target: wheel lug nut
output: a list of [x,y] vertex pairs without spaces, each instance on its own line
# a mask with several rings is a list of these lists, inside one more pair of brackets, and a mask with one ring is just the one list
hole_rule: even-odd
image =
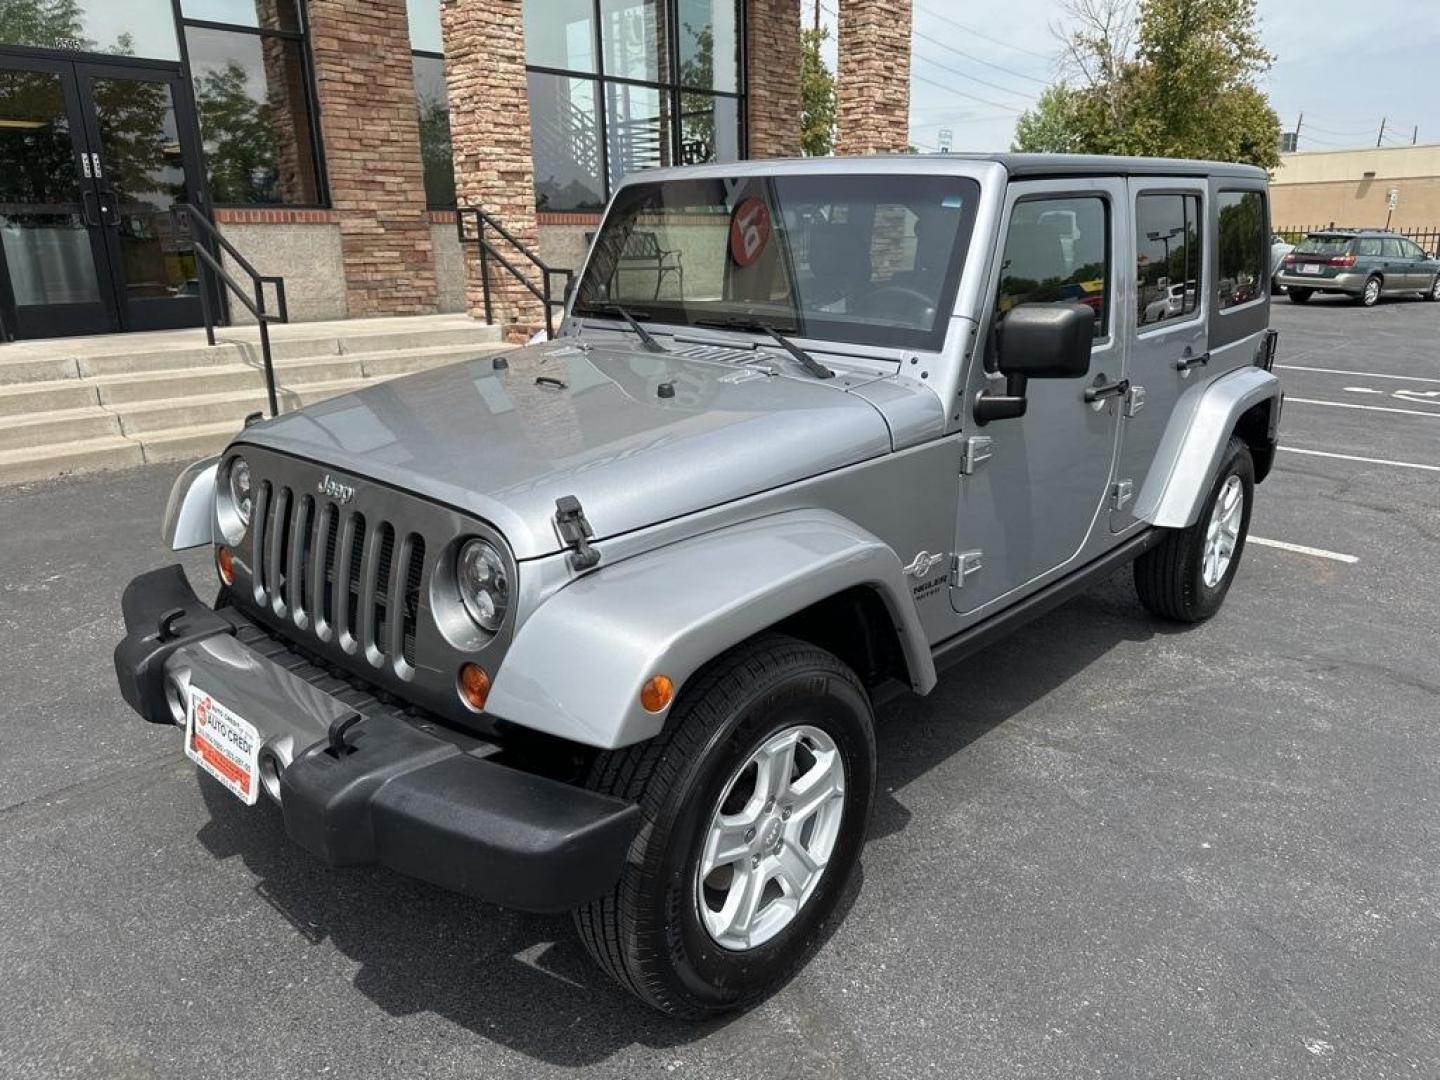
[[767,800],[767,801],[764,807],[764,812],[768,813],[773,810],[775,803],[774,797]]
[[787,820],[791,817],[792,811],[791,807],[788,806],[783,809],[782,815],[782,819]]
[[744,838],[747,843],[751,842],[754,840],[756,833],[754,828],[748,828],[745,834]]
[[761,860],[761,854],[757,852],[752,855],[752,867],[758,867]]

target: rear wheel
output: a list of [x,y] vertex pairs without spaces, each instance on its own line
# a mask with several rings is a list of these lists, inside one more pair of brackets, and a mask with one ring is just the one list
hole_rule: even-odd
[[1358,304],[1365,307],[1374,307],[1381,298],[1383,286],[1382,278],[1376,276],[1372,276],[1367,279],[1363,290],[1355,299]]
[[640,803],[643,819],[621,879],[612,892],[575,912],[578,935],[596,961],[625,989],[664,1013],[693,1018],[755,1003],[787,980],[817,946],[858,862],[874,788],[875,750],[870,702],[856,675],[833,654],[793,638],[767,633],[725,654],[694,678],[674,706],[663,733],[647,743],[601,755],[591,771],[590,786]]
[[1288,290],[1288,294],[1289,298],[1292,303],[1301,304],[1307,303],[1313,294],[1313,289],[1290,286]]
[[1437,275],[1424,295],[1425,299],[1432,302],[1440,301],[1440,275]]
[[1194,526],[1170,531],[1163,541],[1140,557],[1134,564],[1134,578],[1138,596],[1147,609],[1159,616],[1181,622],[1199,622],[1212,616],[1221,606],[1236,573],[1248,533],[1254,486],[1254,467],[1248,447],[1241,439],[1231,438],[1215,482]]

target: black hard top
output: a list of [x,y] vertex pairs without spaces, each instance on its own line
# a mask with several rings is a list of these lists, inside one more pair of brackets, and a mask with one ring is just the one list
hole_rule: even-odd
[[1012,178],[1072,177],[1077,176],[1152,176],[1219,177],[1265,181],[1268,177],[1266,171],[1258,167],[1232,163],[1178,159],[1092,155],[1009,153],[990,154],[962,153],[941,156],[971,160],[993,161],[1003,166]]

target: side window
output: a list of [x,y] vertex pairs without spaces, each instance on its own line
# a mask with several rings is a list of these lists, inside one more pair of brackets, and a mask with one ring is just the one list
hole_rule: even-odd
[[1191,316],[1198,310],[1200,299],[1199,289],[1202,264],[1199,226],[1201,201],[1198,195],[1166,194],[1142,194],[1136,200],[1137,275],[1137,323],[1142,327]]
[[1407,239],[1401,241],[1403,252],[1407,257],[1414,259],[1424,259],[1428,258],[1423,249],[1413,242]]
[[1221,310],[1257,299],[1265,295],[1268,259],[1264,196],[1259,192],[1221,192],[1218,197],[1218,265],[1217,304]]
[[1406,253],[1404,252],[1398,239],[1388,238],[1382,238],[1383,250],[1383,255],[1388,258],[1402,258],[1406,257]]
[[1108,302],[1110,277],[1109,206],[1101,196],[1074,196],[1024,200],[1015,204],[1006,238],[995,311],[1001,315],[1020,304],[1066,302],[1087,304],[1094,312],[1096,338],[1108,335]]
[[1380,256],[1384,253],[1380,239],[1372,237],[1362,237],[1355,241],[1354,255],[1359,256]]

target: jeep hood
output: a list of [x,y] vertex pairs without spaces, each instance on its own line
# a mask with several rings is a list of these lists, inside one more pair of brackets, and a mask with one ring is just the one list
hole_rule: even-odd
[[[388,381],[249,427],[238,440],[312,460],[334,469],[339,482],[361,485],[376,481],[421,495],[478,516],[501,530],[520,559],[546,555],[562,548],[552,521],[558,497],[578,496],[599,540],[888,453],[892,447],[890,428],[878,407],[859,394],[870,377],[823,380],[780,373],[786,361],[751,365],[642,351],[625,345],[588,347],[557,340],[508,353],[507,367],[497,370],[489,356]],[[895,380],[886,380],[887,388],[876,400],[894,399]]]

